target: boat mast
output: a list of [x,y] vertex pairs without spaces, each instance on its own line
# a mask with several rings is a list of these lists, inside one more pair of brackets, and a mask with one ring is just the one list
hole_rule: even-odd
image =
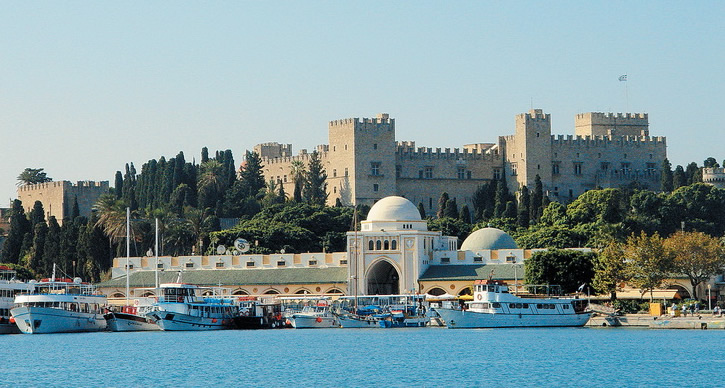
[[157,291],[159,287],[158,268],[159,258],[158,251],[159,253],[158,247],[159,249],[158,228],[158,218],[155,218],[155,272],[155,288]]
[[129,306],[129,294],[130,290],[129,279],[130,250],[130,207],[127,207],[126,216],[126,258],[126,305]]

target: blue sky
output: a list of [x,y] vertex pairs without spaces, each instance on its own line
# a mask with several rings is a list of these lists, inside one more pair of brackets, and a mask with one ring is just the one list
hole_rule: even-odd
[[[2,1],[0,16],[0,149],[4,162],[0,174],[0,207],[16,196],[16,177],[25,167],[42,168],[55,180],[109,180],[130,161],[140,168],[147,160],[184,152],[187,160],[199,159],[201,148],[232,149],[238,163],[244,151],[261,142],[293,143],[293,152],[327,142],[327,122],[338,118],[369,117],[384,111],[396,119],[397,140],[415,140],[418,146],[455,147],[474,142],[496,142],[498,136],[513,133],[514,115],[539,107],[552,116],[554,134],[571,134],[576,112],[649,112],[651,135],[667,137],[669,157],[673,164],[700,163],[708,156],[725,159],[722,147],[725,70],[725,7],[723,2],[445,2],[312,1],[308,2],[18,2]],[[628,75],[627,83],[617,81],[622,73]]]

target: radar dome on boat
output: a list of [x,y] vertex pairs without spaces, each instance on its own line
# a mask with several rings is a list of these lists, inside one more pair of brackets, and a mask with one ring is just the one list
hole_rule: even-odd
[[478,230],[472,233],[465,239],[460,248],[460,250],[476,251],[481,250],[517,249],[519,249],[513,238],[505,232],[499,229],[490,227],[486,227]]
[[73,280],[74,283],[78,284],[82,283],[82,279],[79,277],[75,277]]
[[368,213],[366,221],[421,221],[421,217],[417,208],[412,202],[405,198],[398,196],[390,196],[382,199],[374,204]]

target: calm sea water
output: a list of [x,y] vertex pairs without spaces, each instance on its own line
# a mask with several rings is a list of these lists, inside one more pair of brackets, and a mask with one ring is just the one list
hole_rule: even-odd
[[333,329],[190,332],[173,332],[97,333],[1,336],[2,386],[265,386],[492,386],[610,386],[619,387],[642,386],[725,386],[725,330],[672,330],[571,328],[458,330],[439,328],[419,329]]

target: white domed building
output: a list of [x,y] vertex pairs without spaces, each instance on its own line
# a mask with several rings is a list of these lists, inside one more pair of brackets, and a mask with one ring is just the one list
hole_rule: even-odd
[[431,264],[441,257],[455,255],[457,248],[457,237],[442,236],[441,232],[428,231],[426,221],[421,219],[420,213],[414,204],[403,197],[391,196],[382,199],[374,204],[368,213],[367,219],[361,222],[361,231],[348,232],[349,275],[348,294],[394,294],[414,292],[420,292],[418,280]]

